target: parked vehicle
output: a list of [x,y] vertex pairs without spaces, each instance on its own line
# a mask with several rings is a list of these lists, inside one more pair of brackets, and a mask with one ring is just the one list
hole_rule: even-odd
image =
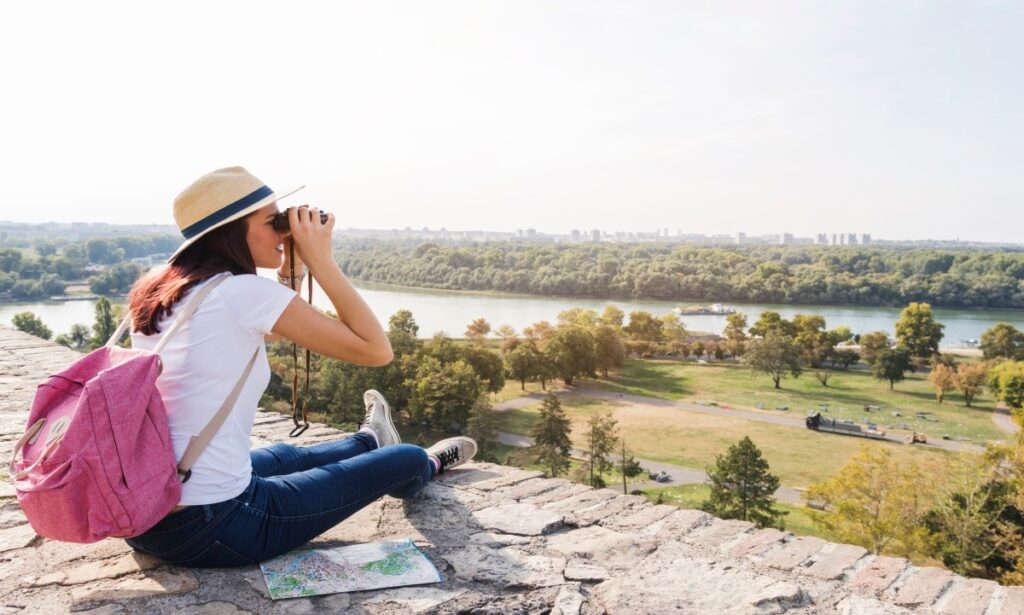
[[884,430],[880,430],[873,424],[869,424],[865,427],[851,421],[847,420],[824,417],[817,411],[810,412],[805,420],[806,427],[811,430],[835,433],[839,434],[878,439],[884,439],[885,435]]

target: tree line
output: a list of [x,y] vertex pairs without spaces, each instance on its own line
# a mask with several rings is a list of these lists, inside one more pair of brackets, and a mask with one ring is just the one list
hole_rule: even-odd
[[93,293],[101,295],[120,294],[126,292],[143,271],[128,259],[172,252],[180,242],[180,238],[170,235],[149,235],[111,238],[94,238],[78,242],[35,240],[32,249],[0,248],[0,294],[15,300],[34,300],[64,294],[68,282],[86,279]]
[[335,254],[344,272],[355,279],[404,285],[457,290],[483,290],[580,297],[693,301],[898,306],[914,302],[953,307],[1024,308],[1024,253],[866,247],[772,246],[740,246],[722,247],[652,244],[570,244],[484,243],[468,245],[364,240],[345,243]]

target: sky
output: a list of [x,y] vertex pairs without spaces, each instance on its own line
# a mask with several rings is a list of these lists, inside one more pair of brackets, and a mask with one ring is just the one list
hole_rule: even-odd
[[745,2],[548,0],[413,2],[97,2],[7,2],[0,5],[0,202],[0,220],[172,224],[172,199],[198,176],[217,168],[242,164],[278,192],[306,184],[299,200],[335,212],[339,228],[534,229],[554,233],[591,229],[699,233],[870,233],[877,238],[1024,242],[1024,1]]

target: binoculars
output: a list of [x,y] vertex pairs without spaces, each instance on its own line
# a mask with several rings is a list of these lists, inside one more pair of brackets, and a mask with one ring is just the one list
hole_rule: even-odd
[[[288,215],[288,209],[275,215],[272,221],[273,228],[278,231],[290,231],[290,225]],[[326,224],[328,217],[328,213],[320,210],[320,218],[321,224]]]

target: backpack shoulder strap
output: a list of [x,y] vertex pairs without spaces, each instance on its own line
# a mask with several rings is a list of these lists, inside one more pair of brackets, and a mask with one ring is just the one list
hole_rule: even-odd
[[231,412],[253,368],[259,353],[259,347],[257,347],[236,384],[217,412],[198,436],[191,437],[177,467],[179,477],[183,483],[190,477],[191,467],[212,440],[214,436],[219,430]]

